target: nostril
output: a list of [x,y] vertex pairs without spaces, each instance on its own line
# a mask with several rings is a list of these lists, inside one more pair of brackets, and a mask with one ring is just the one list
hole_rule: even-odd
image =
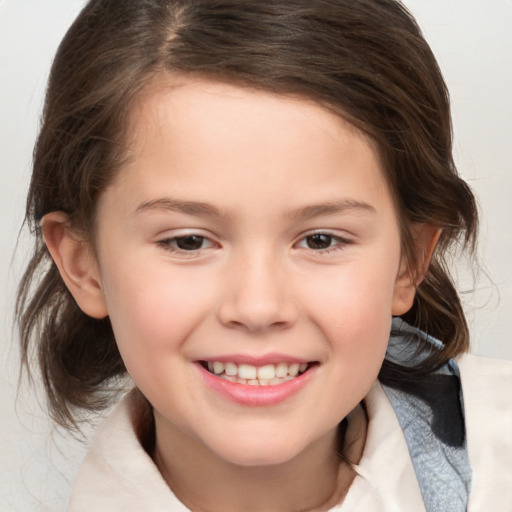
[[276,331],[281,330],[287,328],[290,324],[290,322],[281,321],[271,322],[261,321],[257,321],[254,319],[248,319],[244,321],[235,320],[231,320],[225,323],[226,326],[233,329],[248,331],[254,333],[266,333],[270,331]]

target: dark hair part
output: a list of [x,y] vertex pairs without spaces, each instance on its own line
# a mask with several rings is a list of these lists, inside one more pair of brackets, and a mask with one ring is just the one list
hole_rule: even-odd
[[192,73],[272,92],[309,98],[338,113],[376,142],[401,223],[403,251],[414,273],[415,252],[411,229],[414,223],[428,223],[443,230],[426,277],[419,285],[414,305],[403,319],[445,342],[445,349],[430,356],[415,372],[427,372],[467,349],[469,335],[461,303],[446,268],[445,255],[454,242],[473,248],[478,223],[475,200],[467,185],[459,178],[452,157],[452,139],[448,92],[435,59],[410,13],[396,0],[123,0],[90,0],[63,39],[52,67],[40,133],[34,153],[33,174],[27,202],[26,219],[36,235],[35,252],[20,285],[17,304],[23,359],[26,366],[32,352],[37,352],[53,418],[63,425],[74,425],[79,409],[92,410],[104,406],[106,386],[125,372],[108,319],[99,320],[88,317],[78,307],[65,286],[42,241],[39,221],[46,213],[63,210],[84,233],[91,233],[98,198],[122,164],[130,109],[143,90],[165,73]]

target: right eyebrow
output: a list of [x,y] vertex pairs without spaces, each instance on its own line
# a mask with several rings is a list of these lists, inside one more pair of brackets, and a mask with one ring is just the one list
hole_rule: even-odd
[[136,214],[150,211],[169,211],[178,212],[194,216],[205,216],[223,218],[227,217],[227,214],[222,212],[216,207],[208,203],[191,201],[184,201],[166,197],[147,201],[140,204],[135,211]]

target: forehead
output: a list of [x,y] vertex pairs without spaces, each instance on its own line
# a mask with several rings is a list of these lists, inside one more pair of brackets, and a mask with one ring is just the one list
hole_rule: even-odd
[[260,193],[259,200],[265,195],[285,200],[285,196],[297,199],[290,207],[341,199],[364,202],[379,200],[390,202],[377,149],[371,140],[344,119],[310,100],[271,93],[197,78],[173,77],[153,85],[137,102],[130,117],[129,161],[115,181],[125,185],[140,202],[153,200],[160,194],[192,194],[195,200],[210,202],[215,186],[222,208],[243,208],[255,194]]
[[[269,123],[287,124],[287,131],[283,135],[293,132],[294,128],[303,129],[305,124],[309,124],[314,129],[322,131],[324,136],[332,139],[347,136],[359,138],[373,147],[373,141],[357,128],[335,112],[336,109],[322,106],[315,100],[301,96],[276,93],[247,86],[233,85],[224,81],[214,80],[195,75],[173,75],[167,74],[152,83],[138,96],[130,117],[132,131],[138,138],[137,143],[143,142],[144,130],[153,137],[155,131],[160,131],[175,127],[181,130],[192,127],[197,138],[204,134],[197,129],[203,124],[211,139],[211,130],[226,130],[222,135],[228,134],[230,116],[237,116],[239,124],[247,130],[252,128],[256,135],[260,126],[266,124],[266,129],[270,127]],[[275,141],[279,134],[276,130],[272,130],[272,137]],[[245,131],[240,133],[241,137],[249,134]]]

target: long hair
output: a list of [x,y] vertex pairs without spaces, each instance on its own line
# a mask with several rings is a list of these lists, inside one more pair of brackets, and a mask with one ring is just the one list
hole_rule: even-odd
[[426,223],[441,228],[441,236],[425,279],[419,285],[413,307],[403,319],[445,342],[445,348],[411,371],[429,371],[468,348],[468,331],[461,303],[446,267],[445,257],[454,243],[472,247],[478,226],[474,196],[456,171],[452,156],[452,133],[448,93],[438,65],[417,24],[402,4],[394,0],[128,0],[90,0],[68,31],[59,48],[52,67],[39,136],[34,152],[34,164],[25,217],[35,236],[35,250],[19,287],[17,313],[24,364],[33,351],[37,352],[52,415],[62,425],[73,425],[78,411],[102,408],[108,383],[126,373],[108,319],[98,320],[84,315],[68,292],[43,242],[39,222],[47,212],[66,211],[75,227],[92,238],[98,197],[122,166],[128,116],[134,103],[148,86],[167,73],[193,74],[262,90],[311,99],[347,120],[373,140],[384,164],[384,173],[395,202],[401,230],[402,249],[412,275],[417,272],[412,231],[414,223]]

